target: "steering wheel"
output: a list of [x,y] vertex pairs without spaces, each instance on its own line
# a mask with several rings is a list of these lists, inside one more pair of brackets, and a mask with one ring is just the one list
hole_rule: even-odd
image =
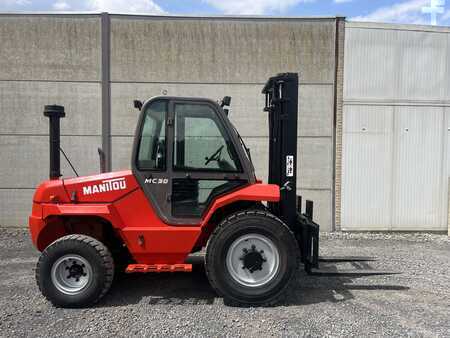
[[221,153],[224,147],[224,145],[222,145],[209,157],[205,157],[205,165],[207,165],[212,161],[219,161],[221,156]]

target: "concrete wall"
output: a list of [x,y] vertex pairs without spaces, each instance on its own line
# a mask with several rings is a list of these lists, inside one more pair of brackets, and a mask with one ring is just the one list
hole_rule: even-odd
[[[69,156],[81,175],[99,171],[96,148],[101,145],[101,89],[99,81],[101,72],[100,29],[100,20],[98,16],[16,15],[0,15],[0,114],[1,118],[0,129],[0,224],[8,226],[25,226],[30,212],[33,191],[37,184],[48,177],[48,121],[42,114],[44,105],[55,103],[65,105],[67,117],[62,120],[62,147]],[[69,176],[74,175],[62,158],[62,172]]]
[[[43,105],[51,103],[65,104],[68,117],[62,121],[62,145],[81,174],[98,172],[97,146],[112,141],[112,170],[130,168],[131,146],[138,114],[132,106],[132,99],[143,99],[162,94],[186,96],[197,96],[219,99],[226,95],[233,96],[230,117],[251,149],[258,176],[266,180],[268,157],[268,130],[267,115],[262,112],[264,100],[260,92],[268,77],[280,72],[299,72],[301,81],[299,103],[299,194],[316,202],[315,214],[324,231],[332,229],[333,217],[334,126],[336,62],[336,19],[198,18],[129,16],[110,15],[110,50],[110,83],[102,81],[102,22],[100,15],[0,15],[0,113],[4,122],[0,126],[0,148],[2,153],[0,167],[0,225],[25,225],[30,208],[32,192],[36,185],[48,176],[48,125],[42,114]],[[111,90],[111,124],[102,116],[102,87],[104,96]],[[62,160],[64,174],[72,176]]]
[[111,73],[112,121],[112,169],[129,168],[133,132],[137,119],[137,112],[132,107],[132,99],[144,99],[165,93],[176,96],[196,96],[219,99],[226,95],[232,96],[230,117],[250,148],[258,176],[266,180],[268,159],[268,128],[267,115],[261,111],[265,102],[260,90],[268,77],[280,72],[299,72],[301,82],[299,104],[299,140],[298,193],[316,202],[318,221],[324,230],[332,229],[333,163],[333,123],[335,96],[335,41],[336,19],[254,19],[232,18],[164,18],[111,16]]

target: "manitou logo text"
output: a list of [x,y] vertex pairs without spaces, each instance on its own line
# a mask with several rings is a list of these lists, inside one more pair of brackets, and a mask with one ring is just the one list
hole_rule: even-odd
[[99,184],[88,186],[83,187],[83,194],[85,195],[89,195],[99,193],[112,191],[125,190],[126,188],[126,183],[125,178],[118,178],[116,179],[105,180],[100,184]]

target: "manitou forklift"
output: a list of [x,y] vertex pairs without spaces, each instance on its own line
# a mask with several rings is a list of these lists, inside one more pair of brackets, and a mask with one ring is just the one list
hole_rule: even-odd
[[59,133],[60,119],[66,115],[62,106],[45,106],[44,115],[50,118],[50,180],[43,182],[35,192],[29,224],[33,243],[42,253],[36,267],[37,283],[44,296],[56,306],[79,307],[92,305],[107,293],[117,272],[190,272],[193,266],[187,263],[188,256],[206,248],[204,264],[208,278],[214,290],[228,301],[239,304],[266,305],[278,302],[292,280],[301,261],[307,272],[318,267],[319,225],[313,222],[313,202],[307,200],[305,213],[301,212],[301,198],[296,196],[298,87],[298,76],[293,72],[270,77],[263,89],[269,122],[269,175],[267,184],[257,179],[249,150],[227,116],[230,97],[225,97],[220,104],[209,99],[162,96],[152,98],[142,103],[135,100],[135,106],[141,110],[132,152],[131,170],[112,172],[91,176],[61,179]]

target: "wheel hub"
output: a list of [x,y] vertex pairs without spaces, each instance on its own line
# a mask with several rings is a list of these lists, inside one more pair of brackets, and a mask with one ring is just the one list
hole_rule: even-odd
[[263,267],[263,263],[267,261],[263,256],[264,251],[263,250],[257,251],[255,245],[252,245],[250,250],[246,248],[243,249],[243,254],[240,258],[243,262],[242,270],[243,269],[248,269],[250,273],[252,273],[258,270],[261,271]]
[[69,279],[71,278],[75,279],[76,282],[78,282],[81,276],[85,276],[87,275],[85,271],[84,272],[85,264],[77,264],[77,262],[76,261],[72,261],[72,265],[70,266],[71,267],[67,266],[64,268],[69,271],[68,272],[67,278]]
[[80,293],[92,282],[93,272],[91,265],[86,259],[78,255],[65,255],[57,260],[52,267],[51,274],[51,278],[54,286],[61,292],[68,295],[75,295]]
[[264,235],[256,233],[249,233],[236,238],[230,245],[227,252],[226,259],[226,267],[233,280],[243,286],[248,287],[260,287],[265,285],[273,280],[277,274],[280,268],[280,255],[277,247],[273,241]]

